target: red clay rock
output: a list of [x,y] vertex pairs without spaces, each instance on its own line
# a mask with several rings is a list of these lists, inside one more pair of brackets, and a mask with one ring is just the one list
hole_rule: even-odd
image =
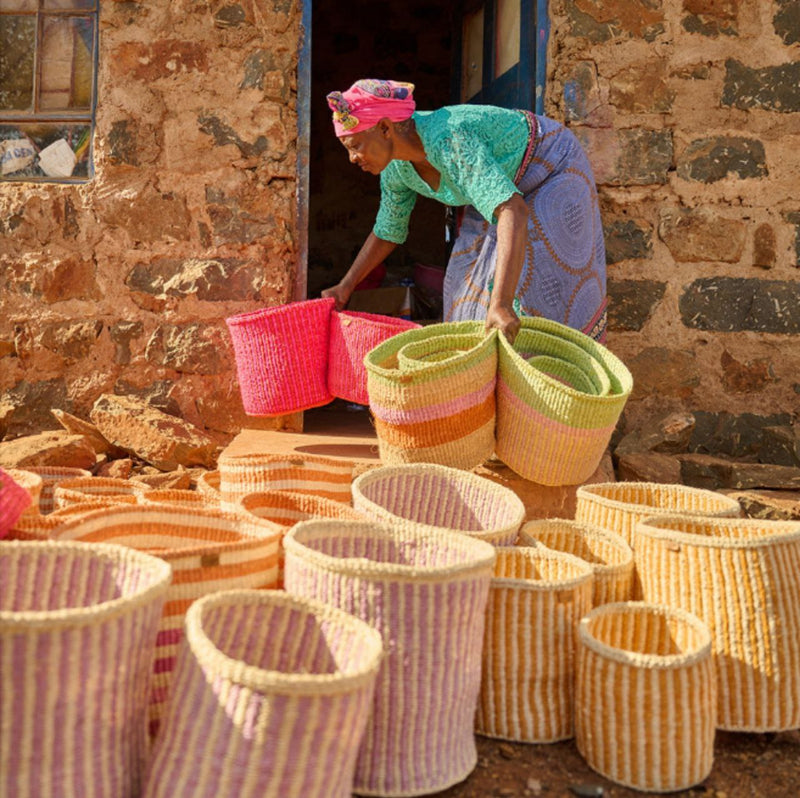
[[95,466],[97,455],[91,443],[82,435],[71,434],[65,431],[47,431],[36,435],[26,436],[0,443],[0,466],[8,468],[24,468],[34,466],[54,466],[91,469]]

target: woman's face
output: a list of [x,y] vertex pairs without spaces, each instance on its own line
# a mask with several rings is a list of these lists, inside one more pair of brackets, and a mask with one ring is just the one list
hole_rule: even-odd
[[391,138],[385,135],[379,122],[379,124],[367,130],[348,136],[341,137],[340,140],[348,153],[350,162],[359,166],[362,170],[379,175],[392,159],[392,145]]

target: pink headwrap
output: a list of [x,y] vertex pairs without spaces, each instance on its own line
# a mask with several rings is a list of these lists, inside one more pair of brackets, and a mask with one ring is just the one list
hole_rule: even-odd
[[409,119],[415,110],[416,105],[413,96],[414,84],[376,79],[361,79],[344,92],[333,91],[327,95],[328,104],[333,111],[333,123],[337,137],[352,135],[372,127],[384,118],[397,122]]

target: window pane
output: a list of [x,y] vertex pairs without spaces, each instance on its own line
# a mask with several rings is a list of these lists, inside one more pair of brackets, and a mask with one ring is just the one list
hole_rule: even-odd
[[33,73],[36,17],[8,16],[0,16],[0,111],[23,110],[31,110],[33,95]]
[[482,6],[481,8],[465,16],[463,25],[462,76],[461,84],[462,88],[462,101],[471,98],[481,90],[482,86],[483,57],[484,11]]
[[494,77],[499,77],[520,61],[520,0],[497,0],[496,39],[496,55]]
[[0,11],[36,11],[38,6],[38,0],[0,0]]
[[76,10],[94,9],[96,5],[95,0],[44,0],[43,8],[47,10],[51,9],[68,10]]
[[35,178],[61,179],[71,177],[87,178],[89,169],[90,127],[88,123],[67,124],[63,123],[35,124],[0,125],[0,180]]
[[93,26],[90,18],[78,17],[49,17],[44,22],[41,56],[41,83],[39,97],[40,108],[44,110],[70,109],[75,110],[88,110],[91,105],[93,54]]

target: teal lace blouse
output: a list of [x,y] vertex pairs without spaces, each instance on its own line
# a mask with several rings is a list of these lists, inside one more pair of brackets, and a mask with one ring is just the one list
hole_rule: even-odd
[[392,160],[380,175],[381,201],[373,231],[379,238],[400,244],[404,243],[408,234],[408,224],[418,193],[451,206],[473,205],[491,224],[496,224],[494,213],[497,206],[519,191],[513,181],[528,145],[529,131],[526,119],[520,111],[477,105],[448,106],[431,112],[417,111],[413,116],[428,159],[441,175],[439,189],[435,192],[418,174],[410,161]]

